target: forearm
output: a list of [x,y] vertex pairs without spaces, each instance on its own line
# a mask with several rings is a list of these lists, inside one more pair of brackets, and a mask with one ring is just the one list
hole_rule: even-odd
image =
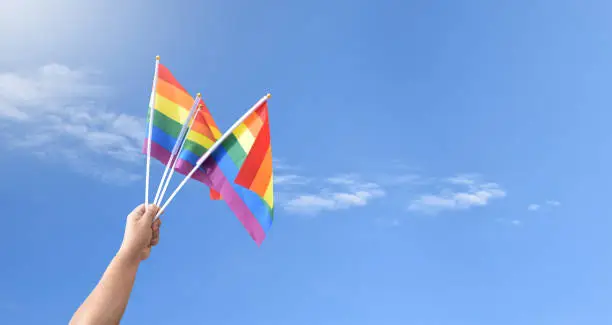
[[115,325],[119,323],[126,308],[140,262],[137,258],[127,256],[119,252],[113,259],[95,288],[80,307],[74,315],[70,323],[72,325]]

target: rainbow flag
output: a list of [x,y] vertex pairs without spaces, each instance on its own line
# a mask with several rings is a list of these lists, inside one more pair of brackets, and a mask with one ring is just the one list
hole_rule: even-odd
[[[195,100],[176,79],[167,67],[159,63],[156,84],[151,95],[151,104],[155,103],[153,113],[153,124],[151,136],[151,156],[164,164],[172,163],[170,157],[175,143],[183,139],[178,139],[182,126],[188,117]],[[191,129],[186,135],[186,140],[183,146],[182,150],[198,157],[203,155],[221,135],[216,124],[204,102],[200,98],[200,109],[193,122]],[[185,175],[191,170],[179,160],[176,166],[184,166],[175,170]],[[207,184],[207,179],[203,172],[199,171],[192,178]],[[146,154],[149,138],[144,140],[143,153]],[[211,197],[217,199],[219,194],[211,189]],[[148,121],[147,119],[147,135],[148,133]]]
[[[274,208],[273,201],[273,181],[272,156],[267,101],[264,101],[214,150],[209,158],[203,163],[201,168],[205,173],[208,179],[207,184],[214,190],[220,193],[221,198],[225,201],[258,245],[262,243],[273,221]],[[198,159],[188,153],[181,153],[181,161],[194,165]]]

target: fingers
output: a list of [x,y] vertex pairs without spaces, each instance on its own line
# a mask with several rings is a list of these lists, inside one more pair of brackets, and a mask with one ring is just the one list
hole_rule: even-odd
[[159,231],[161,224],[161,219],[158,219],[154,221],[152,227],[153,232],[152,237],[150,244],[152,246],[154,246],[158,244],[159,240],[159,235],[160,231]]
[[159,230],[159,228],[161,225],[161,219],[157,218],[159,219],[157,219],[153,222],[152,227],[154,231],[157,230]]
[[158,231],[153,234],[150,244],[151,247],[157,245],[159,242],[160,238],[159,231]]
[[146,209],[143,216],[145,220],[146,220],[149,222],[153,222],[154,217],[156,216],[160,208],[153,204],[150,204]]
[[145,213],[146,209],[146,208],[145,204],[141,204],[134,208],[134,209],[131,214],[137,215],[139,216]]

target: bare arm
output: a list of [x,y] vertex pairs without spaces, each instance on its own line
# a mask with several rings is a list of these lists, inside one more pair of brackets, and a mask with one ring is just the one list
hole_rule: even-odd
[[159,219],[153,223],[153,219],[159,208],[152,206],[146,209],[142,204],[128,215],[123,242],[118,252],[111,262],[97,285],[73,316],[70,322],[71,325],[118,325],[122,317],[130,296],[140,262],[148,257],[152,246],[156,245],[159,240],[159,227],[161,223]]

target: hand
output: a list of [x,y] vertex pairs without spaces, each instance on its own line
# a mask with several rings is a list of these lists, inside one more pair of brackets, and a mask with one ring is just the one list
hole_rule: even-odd
[[161,225],[161,221],[159,218],[153,222],[154,218],[160,208],[152,204],[147,207],[142,203],[130,213],[127,217],[125,232],[122,244],[118,254],[130,260],[139,262],[148,258],[152,247],[156,245],[159,241],[159,229]]

